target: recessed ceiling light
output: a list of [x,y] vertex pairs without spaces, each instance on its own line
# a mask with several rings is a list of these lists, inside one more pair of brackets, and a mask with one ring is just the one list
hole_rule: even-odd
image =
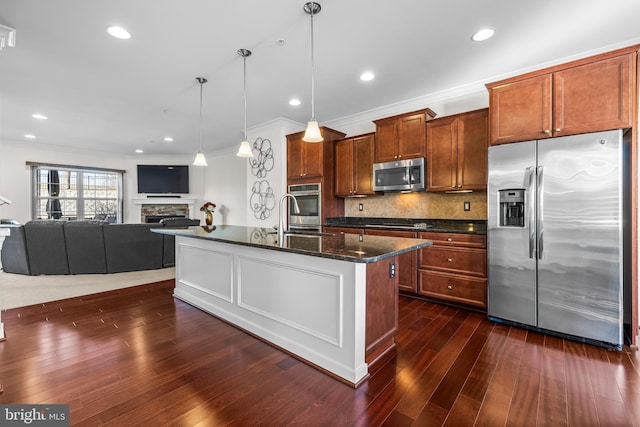
[[35,139],[36,137],[35,135],[29,134],[25,134],[24,137],[28,139]]
[[289,101],[289,105],[293,106],[297,106],[301,105],[301,101],[299,99],[295,98],[294,98]]
[[482,41],[486,40],[490,38],[494,35],[495,32],[496,31],[490,28],[485,28],[478,31],[474,34],[472,35],[471,39],[474,41]]
[[370,81],[374,79],[375,77],[375,75],[371,72],[364,72],[360,77],[361,80],[364,81]]
[[39,113],[36,113],[32,115],[33,118],[41,120],[47,120],[48,118],[48,117],[44,115]]
[[117,26],[109,26],[106,30],[109,35],[116,38],[126,40],[131,38],[131,34],[128,31],[121,27]]
[[136,149],[135,152],[140,154],[141,153],[145,152],[141,149]]
[[172,137],[168,136],[164,138],[164,141],[167,142],[172,142],[174,141]]

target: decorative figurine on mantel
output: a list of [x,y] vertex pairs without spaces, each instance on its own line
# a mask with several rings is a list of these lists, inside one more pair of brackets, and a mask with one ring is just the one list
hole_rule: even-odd
[[211,202],[207,202],[202,206],[200,207],[200,211],[205,212],[205,224],[208,226],[212,225],[214,209],[217,205]]

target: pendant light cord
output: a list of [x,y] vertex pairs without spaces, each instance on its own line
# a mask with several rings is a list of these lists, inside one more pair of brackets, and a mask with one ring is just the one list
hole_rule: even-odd
[[314,84],[315,76],[314,47],[314,30],[313,26],[314,6],[312,2],[310,11],[311,19],[311,64],[312,68],[311,73],[311,120],[315,122],[315,111],[314,107],[315,103],[314,97],[315,89],[315,82]]
[[244,141],[247,141],[247,108],[246,87],[246,56],[243,56],[243,66],[244,70],[243,79],[243,83],[244,109]]
[[200,80],[200,103],[199,124],[199,152],[202,152],[202,131],[201,127],[202,117],[202,101],[203,85],[203,81]]

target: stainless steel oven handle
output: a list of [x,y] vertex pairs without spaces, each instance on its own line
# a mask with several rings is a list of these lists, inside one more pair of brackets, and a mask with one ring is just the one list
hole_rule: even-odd
[[529,242],[529,258],[533,259],[535,252],[535,224],[534,220],[535,216],[535,208],[534,185],[535,167],[527,167],[527,173],[528,179],[527,198],[526,202],[527,206],[526,211]]

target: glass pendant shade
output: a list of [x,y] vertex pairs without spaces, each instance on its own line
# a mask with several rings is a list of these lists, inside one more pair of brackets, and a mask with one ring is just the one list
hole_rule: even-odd
[[303,137],[303,141],[315,143],[316,142],[322,142],[323,138],[319,128],[318,122],[314,120],[309,121]]
[[253,157],[253,155],[251,147],[248,141],[244,140],[246,141],[242,141],[238,151],[236,155],[239,157],[247,157],[245,158]]
[[208,166],[206,159],[203,153],[202,152],[198,152],[194,160],[193,165],[198,166]]

